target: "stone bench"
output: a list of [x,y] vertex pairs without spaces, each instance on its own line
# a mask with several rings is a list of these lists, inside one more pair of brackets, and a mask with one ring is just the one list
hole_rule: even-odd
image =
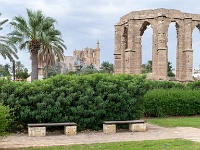
[[46,136],[46,127],[49,126],[64,126],[64,134],[67,135],[75,135],[77,130],[77,126],[75,122],[74,124],[73,122],[71,123],[34,123],[28,124],[28,135],[29,137],[38,136]]
[[140,131],[146,131],[146,125],[144,120],[129,120],[127,121],[103,121],[103,132],[106,133],[116,133],[116,124],[129,124],[129,131],[133,132]]

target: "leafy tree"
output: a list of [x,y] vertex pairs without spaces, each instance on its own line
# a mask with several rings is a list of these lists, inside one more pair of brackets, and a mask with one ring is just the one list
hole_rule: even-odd
[[22,81],[26,79],[30,76],[26,70],[21,70],[16,73],[16,77],[18,80],[22,80]]
[[110,73],[114,71],[114,67],[112,63],[110,63],[107,61],[106,61],[102,63],[100,68],[102,71],[106,73]]
[[170,62],[168,62],[168,76],[170,77],[174,77],[175,75],[172,71],[172,63]]
[[[14,44],[11,43],[7,36],[0,36],[0,55],[5,59],[7,58],[11,61],[13,61],[15,58],[18,59],[18,57],[16,53],[17,53],[17,50]],[[0,30],[4,29],[1,27],[1,26],[9,20],[7,18],[6,20],[0,21]],[[0,15],[1,17],[1,12]]]
[[[45,73],[44,78],[46,78],[50,77],[54,76],[58,74],[61,74],[61,64],[60,63],[56,61],[57,62],[53,65],[55,66],[50,66],[47,68],[48,67],[44,67],[45,72],[49,72],[48,73],[48,76],[46,77],[47,73]],[[48,71],[47,70],[48,68]]]
[[17,73],[25,69],[24,65],[20,62],[22,61],[16,61],[15,64],[15,72]]
[[19,15],[20,16],[15,16],[12,22],[10,23],[11,25],[14,29],[9,35],[10,41],[15,44],[18,44],[20,49],[28,49],[30,53],[32,62],[32,67],[31,80],[33,81],[37,79],[38,79],[38,52],[41,50],[42,46],[42,41],[43,41],[47,31],[53,28],[54,24],[56,21],[56,20],[50,17],[45,17],[42,13],[42,11],[33,11],[29,9],[27,9],[27,12],[28,18],[26,19]]
[[146,64],[142,64],[142,73],[148,73],[152,72],[152,61],[150,59]]
[[1,65],[0,66],[0,76],[4,77],[9,76],[11,76],[10,71],[9,73],[10,65],[8,64],[3,65],[5,66]]
[[98,71],[91,63],[90,65],[82,68],[79,69],[81,70],[77,70],[78,72],[78,74],[86,74],[84,75],[89,74],[98,73]]
[[[142,73],[148,73],[152,72],[152,62],[150,59],[146,64],[142,64]],[[175,76],[175,75],[172,71],[172,63],[170,62],[168,62],[168,68],[167,73],[168,71],[168,76],[173,77],[171,76]]]

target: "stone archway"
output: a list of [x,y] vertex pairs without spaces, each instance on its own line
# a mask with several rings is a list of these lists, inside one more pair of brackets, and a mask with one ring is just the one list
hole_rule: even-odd
[[168,53],[168,49],[167,45],[168,39],[168,27],[171,22],[176,22],[177,37],[176,64],[176,79],[180,81],[193,81],[192,72],[193,55],[192,44],[192,32],[195,27],[200,24],[200,15],[196,14],[183,13],[179,10],[165,9],[161,8],[161,9],[148,10],[136,11],[131,12],[122,17],[119,22],[115,26],[115,50],[114,54],[115,58],[115,66],[114,70],[115,74],[123,73],[132,74],[141,74],[141,65],[142,60],[141,51],[141,38],[147,26],[151,25],[153,32],[152,54],[153,70],[153,78],[157,80],[163,80],[167,79]]

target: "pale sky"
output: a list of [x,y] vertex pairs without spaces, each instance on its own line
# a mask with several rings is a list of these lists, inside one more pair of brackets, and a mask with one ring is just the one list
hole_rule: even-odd
[[[149,9],[165,8],[168,9],[176,9],[186,13],[200,14],[200,0],[0,0],[0,13],[2,13],[0,20],[9,19],[10,22],[14,16],[20,15],[26,18],[26,8],[34,10],[41,10],[44,15],[52,17],[57,20],[57,28],[61,31],[63,40],[64,40],[67,47],[65,54],[67,56],[72,56],[73,49],[81,50],[87,47],[92,48],[96,48],[96,44],[97,40],[99,40],[101,51],[101,63],[104,61],[108,61],[114,64],[114,26],[120,19],[124,15],[132,11],[137,11]],[[143,59],[142,63],[146,63],[147,61],[152,59],[152,31],[151,27],[148,27],[143,36],[142,41],[142,51]],[[176,33],[175,24],[171,22],[169,29],[168,38],[169,60],[175,68],[176,60]],[[200,61],[200,36],[199,32],[196,28],[193,33],[193,40],[194,58],[193,65],[195,68],[199,67]],[[19,51],[18,55],[20,60],[30,72],[31,69],[31,64],[30,55],[28,50]],[[7,24],[3,25],[4,30],[0,31],[0,35],[5,35],[10,32],[11,32],[12,28]],[[0,55],[0,64],[10,63],[9,61],[3,59]]]

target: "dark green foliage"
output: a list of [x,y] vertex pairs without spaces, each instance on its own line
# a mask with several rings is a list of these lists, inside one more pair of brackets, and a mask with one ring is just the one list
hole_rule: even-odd
[[103,73],[113,73],[114,72],[114,68],[113,64],[108,62],[109,61],[106,61],[102,62],[100,69],[102,70],[99,70]]
[[199,115],[200,113],[200,101],[199,96],[200,98],[200,91],[198,90],[184,89],[175,89],[171,88],[173,89],[157,89],[149,91],[145,94],[144,98],[145,116],[151,117],[155,117],[174,116],[180,116]]
[[[142,72],[143,74],[152,72],[152,68],[153,64],[152,65],[152,60],[149,60],[146,64],[142,64]],[[175,75],[173,72],[172,63],[170,62],[168,62],[168,66],[167,75],[170,77],[174,77]]]
[[120,75],[96,74],[91,74],[89,75],[58,75],[42,81],[35,81],[31,83],[17,82],[9,82],[1,84],[0,81],[0,99],[5,105],[9,105],[12,110],[14,124],[13,128],[21,127],[26,128],[28,123],[51,122],[77,122],[79,130],[88,129],[102,129],[102,122],[106,120],[127,120],[138,119],[142,117],[143,111],[142,97],[147,92],[144,82],[144,76]]
[[174,77],[175,75],[172,71],[172,63],[170,62],[168,62],[168,69],[167,73],[169,77]]
[[0,77],[12,76],[11,75],[9,71],[9,67],[10,68],[9,64],[4,64],[6,65],[0,65]]
[[0,103],[0,137],[5,135],[6,134],[5,130],[6,131],[9,121],[9,108],[2,105],[2,103]]
[[187,86],[188,88],[193,89],[200,89],[200,80],[196,80],[198,81],[188,83]]
[[18,79],[22,79],[22,80],[26,79],[30,76],[27,71],[22,71],[22,70],[16,73],[16,78]]
[[187,88],[184,84],[176,82],[166,81],[158,81],[150,80],[146,80],[145,82],[145,86],[147,86],[148,90],[157,89],[170,89],[172,88],[183,89]]

